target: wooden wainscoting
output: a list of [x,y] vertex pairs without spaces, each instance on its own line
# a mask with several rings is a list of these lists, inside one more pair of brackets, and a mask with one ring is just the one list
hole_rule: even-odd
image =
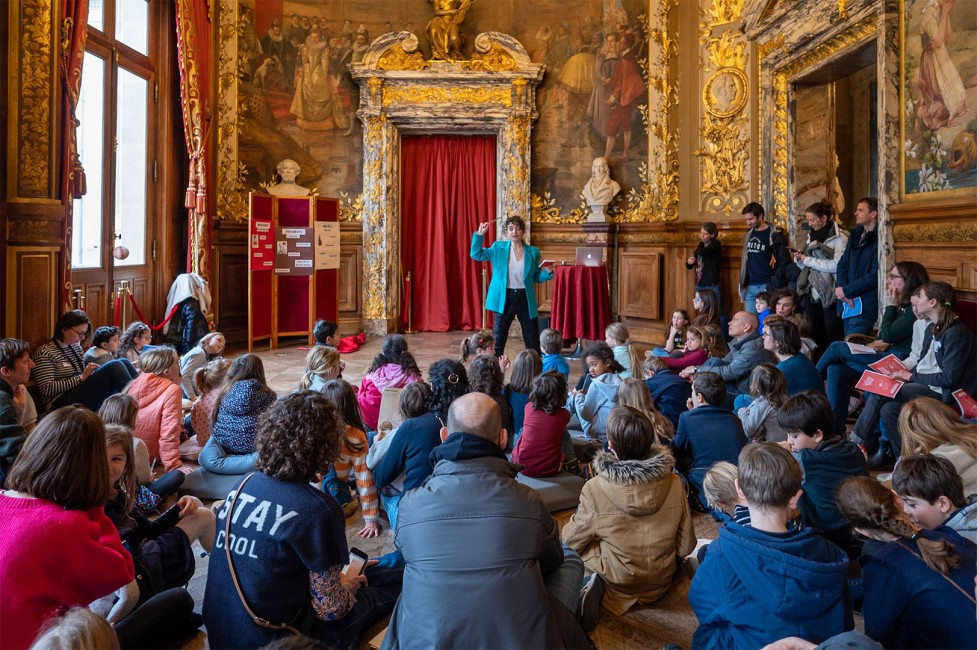
[[350,335],[362,331],[362,299],[363,269],[362,224],[358,222],[341,222],[340,227],[340,237],[341,245],[339,274],[338,272],[339,291],[338,295],[339,331],[341,335]]
[[210,287],[217,330],[225,335],[229,344],[246,347],[248,332],[248,281],[247,224],[214,220],[212,234],[212,262],[213,276]]
[[6,250],[7,261],[6,276],[6,331],[9,336],[24,338],[34,348],[48,341],[52,334],[57,317],[59,276],[58,269],[59,247],[8,246]]
[[896,261],[917,261],[926,267],[932,279],[950,282],[957,290],[968,291],[977,290],[977,202],[972,198],[961,198],[933,204],[906,203],[890,206],[889,211],[891,219]]
[[617,311],[620,316],[634,319],[661,320],[663,296],[662,286],[663,250],[636,251],[621,252],[618,257],[619,279],[619,292],[617,304]]

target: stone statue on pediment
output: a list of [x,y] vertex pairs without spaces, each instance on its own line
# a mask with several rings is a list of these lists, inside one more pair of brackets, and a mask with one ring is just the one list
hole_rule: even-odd
[[606,221],[605,209],[614,199],[621,189],[621,185],[610,177],[609,169],[605,159],[600,156],[593,160],[591,178],[584,187],[583,194],[590,211],[587,220],[601,222]]

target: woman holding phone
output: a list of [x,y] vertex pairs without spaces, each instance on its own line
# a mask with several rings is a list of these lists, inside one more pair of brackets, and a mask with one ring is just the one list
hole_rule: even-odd
[[473,235],[470,254],[473,260],[491,262],[492,275],[486,299],[486,308],[494,313],[495,356],[500,358],[504,354],[509,328],[514,317],[518,317],[526,349],[533,349],[540,353],[537,301],[534,284],[545,282],[553,278],[552,261],[542,260],[539,248],[524,243],[525,223],[519,216],[509,216],[504,223],[504,238],[497,241],[487,248],[482,247],[484,238],[493,222],[483,222]]

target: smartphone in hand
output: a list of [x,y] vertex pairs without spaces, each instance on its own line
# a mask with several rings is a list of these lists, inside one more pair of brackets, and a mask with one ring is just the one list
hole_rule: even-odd
[[362,574],[365,568],[369,556],[365,552],[355,547],[351,547],[349,554],[349,562],[343,570],[343,573],[348,576],[352,575],[353,576]]

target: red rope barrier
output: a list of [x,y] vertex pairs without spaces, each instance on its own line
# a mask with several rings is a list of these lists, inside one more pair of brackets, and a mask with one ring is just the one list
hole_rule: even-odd
[[150,329],[154,331],[158,331],[169,322],[178,310],[180,306],[179,304],[173,306],[173,307],[167,316],[157,325],[151,325],[141,312],[132,294],[128,294],[128,298],[139,320],[147,324]]

